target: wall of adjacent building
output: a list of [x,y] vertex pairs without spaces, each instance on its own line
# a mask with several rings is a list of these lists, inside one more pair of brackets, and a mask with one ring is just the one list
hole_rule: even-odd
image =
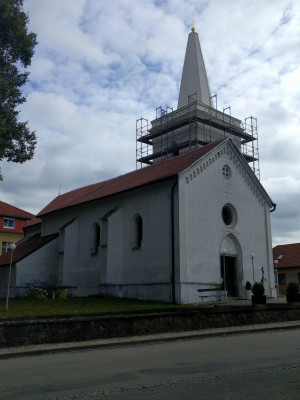
[[20,241],[24,236],[20,234],[10,233],[4,232],[0,232],[0,253],[1,255],[2,246],[3,242],[10,243],[16,243]]
[[23,235],[23,227],[27,224],[27,220],[25,219],[13,217],[8,217],[7,218],[14,219],[14,228],[8,228],[4,227],[4,218],[6,218],[6,217],[0,216],[0,228],[1,232],[12,233],[19,234]]
[[294,282],[298,283],[299,287],[299,293],[300,291],[300,268],[290,268],[284,267],[286,268],[280,268],[279,267],[278,272],[281,276],[284,275],[285,281],[285,283],[280,283],[279,285],[279,289],[280,293],[284,293],[285,294],[287,290],[288,283],[293,282]]
[[27,220],[19,218],[11,217],[11,219],[14,219],[14,227],[12,228],[8,228],[4,227],[4,218],[6,218],[7,217],[0,216],[0,254],[1,256],[2,246],[3,242],[12,243],[16,243],[21,240],[24,236],[23,230],[23,226],[25,226],[27,222]]

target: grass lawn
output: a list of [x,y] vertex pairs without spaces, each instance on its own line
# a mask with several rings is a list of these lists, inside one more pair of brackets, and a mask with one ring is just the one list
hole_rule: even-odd
[[130,299],[121,299],[93,297],[86,298],[69,298],[65,301],[48,299],[44,301],[40,300],[26,299],[21,298],[17,299],[9,299],[8,311],[5,311],[5,299],[0,299],[0,320],[16,318],[43,317],[68,316],[81,316],[94,315],[106,313],[117,313],[162,310],[166,310],[179,306],[170,304]]

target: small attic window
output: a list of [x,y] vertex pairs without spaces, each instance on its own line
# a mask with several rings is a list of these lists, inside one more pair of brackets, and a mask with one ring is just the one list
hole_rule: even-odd
[[283,254],[281,254],[275,259],[279,261],[280,260],[286,255]]
[[230,179],[231,175],[231,170],[229,166],[228,165],[224,165],[222,169],[222,172],[225,179]]
[[11,218],[5,218],[4,216],[3,221],[3,226],[4,228],[13,229],[15,228],[15,219]]

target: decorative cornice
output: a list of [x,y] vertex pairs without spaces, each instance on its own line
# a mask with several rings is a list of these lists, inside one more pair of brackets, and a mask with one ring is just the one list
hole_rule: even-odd
[[[223,148],[216,148],[210,153],[206,155],[191,167],[191,170],[187,174],[185,178],[186,184],[188,184],[198,177],[202,173],[212,165],[217,160],[221,157],[225,157],[230,159],[237,172],[241,175],[245,182],[248,187],[252,192],[262,206],[265,206],[266,201],[261,191],[262,186],[254,174],[241,154],[238,154],[238,149],[232,146],[231,141],[228,141]],[[253,175],[251,177],[251,171]]]

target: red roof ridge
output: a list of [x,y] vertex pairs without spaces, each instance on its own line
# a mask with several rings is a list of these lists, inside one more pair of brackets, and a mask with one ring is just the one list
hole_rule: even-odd
[[295,243],[290,243],[278,245],[276,245],[273,249],[284,246],[287,246],[300,245],[300,242],[293,242]]

